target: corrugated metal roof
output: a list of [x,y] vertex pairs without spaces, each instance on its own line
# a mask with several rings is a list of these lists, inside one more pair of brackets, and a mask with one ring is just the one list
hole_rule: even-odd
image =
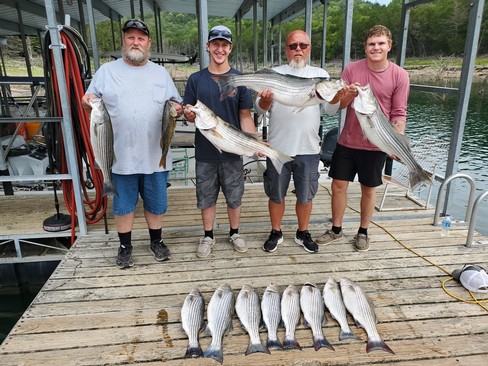
[[[28,35],[36,35],[40,32],[45,31],[47,23],[45,8],[45,0],[0,0],[0,36],[19,35],[23,32]],[[141,17],[140,3],[143,5],[142,12],[144,16],[154,12],[154,7],[159,7],[162,12],[170,12],[196,14],[196,0],[158,0],[152,1],[146,0],[142,1],[118,0],[92,0],[95,22],[111,19],[117,20],[122,17],[129,17],[133,14],[137,17]],[[254,0],[207,0],[207,12],[209,16],[217,16],[234,17],[240,14],[242,18],[252,18]],[[81,21],[88,22],[86,1],[78,0],[52,0],[58,15],[59,24],[65,24],[62,13],[69,14],[72,24],[76,29]],[[292,17],[303,13],[306,0],[267,0],[267,16],[268,20],[278,17],[283,11],[286,17]],[[262,20],[263,16],[262,5],[264,0],[258,0],[257,20]],[[83,13],[80,17],[79,1],[81,1]],[[320,1],[314,0],[316,6]],[[58,8],[61,3],[62,11]]]

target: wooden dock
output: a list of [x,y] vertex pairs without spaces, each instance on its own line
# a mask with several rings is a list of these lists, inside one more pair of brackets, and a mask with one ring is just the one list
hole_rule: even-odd
[[[469,248],[465,246],[467,227],[455,225],[448,238],[440,238],[439,227],[433,227],[433,209],[376,212],[370,230],[371,250],[360,253],[354,250],[352,241],[358,225],[359,186],[351,185],[344,227],[346,236],[342,241],[321,247],[317,254],[309,254],[293,242],[296,225],[293,194],[289,192],[283,229],[285,240],[275,253],[265,253],[261,248],[270,231],[267,203],[261,184],[248,184],[246,188],[240,232],[244,235],[250,248],[246,254],[237,254],[227,241],[228,227],[223,199],[218,205],[216,235],[217,242],[211,255],[206,259],[196,258],[196,245],[202,234],[200,214],[195,207],[194,187],[170,187],[169,192],[170,208],[165,220],[163,237],[173,253],[170,262],[157,263],[148,250],[148,235],[140,212],[134,236],[134,268],[121,270],[114,266],[118,240],[113,229],[113,219],[109,217],[110,234],[104,235],[101,225],[90,229],[90,235],[76,240],[76,244],[61,262],[32,304],[0,347],[0,364],[5,365],[97,365],[143,363],[147,365],[219,365],[212,359],[183,359],[188,340],[181,328],[180,311],[185,296],[194,287],[199,287],[207,304],[216,288],[223,283],[231,284],[236,297],[243,284],[252,285],[261,296],[269,282],[276,282],[282,292],[290,283],[301,287],[307,280],[322,288],[328,277],[348,277],[363,287],[374,303],[379,320],[378,329],[386,343],[395,351],[394,355],[380,351],[365,353],[366,334],[349,320],[351,327],[363,340],[338,341],[339,327],[326,311],[328,322],[322,331],[336,350],[313,350],[311,330],[300,323],[296,336],[303,350],[273,351],[269,354],[244,354],[250,339],[234,316],[234,328],[223,340],[224,365],[353,365],[376,364],[425,365],[488,365],[488,315],[481,306],[456,299],[443,290],[442,283],[450,278],[449,273],[465,264],[488,266],[488,247]],[[315,238],[330,226],[330,182],[324,182],[315,201],[310,230]],[[452,280],[445,283],[447,291],[463,299],[470,299],[469,293]],[[389,205],[401,207],[409,201],[399,196],[389,198]],[[211,336],[201,333],[200,340],[203,351],[210,344]],[[267,332],[263,328],[260,338],[265,341]],[[284,329],[280,327],[279,336],[283,340]]]

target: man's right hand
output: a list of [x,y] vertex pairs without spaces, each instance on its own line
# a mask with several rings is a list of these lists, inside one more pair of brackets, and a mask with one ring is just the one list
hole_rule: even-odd
[[96,95],[94,94],[88,93],[83,96],[81,100],[83,109],[88,113],[90,113],[92,109],[92,107],[90,103],[90,99],[92,99],[96,98]]

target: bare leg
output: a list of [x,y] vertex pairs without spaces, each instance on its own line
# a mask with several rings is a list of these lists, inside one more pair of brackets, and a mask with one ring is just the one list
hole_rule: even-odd
[[333,179],[332,184],[332,197],[331,201],[332,209],[332,225],[334,226],[341,227],[342,225],[344,215],[347,204],[347,192],[349,181],[345,181],[341,180]]
[[162,227],[163,217],[162,213],[161,215],[156,215],[144,210],[144,215],[149,229],[161,229]]
[[282,220],[285,210],[285,200],[283,196],[282,201],[282,202],[283,203],[279,204],[271,200],[268,201],[268,205],[270,217],[271,224],[273,229],[277,231],[281,231],[281,226]]
[[213,230],[216,213],[216,207],[215,205],[208,208],[202,209],[201,211],[202,219],[204,227],[204,230],[207,231]]
[[361,192],[362,192],[360,205],[361,209],[360,227],[367,229],[368,228],[374,212],[376,201],[376,187],[367,187],[361,184]]
[[296,204],[296,213],[298,221],[298,229],[299,231],[303,231],[308,230],[308,227],[311,215],[313,202],[311,199],[307,204],[302,204],[297,201]]
[[116,228],[117,232],[122,233],[124,233],[132,231],[134,220],[135,214],[136,213],[132,212],[131,213],[124,215],[118,216],[120,215],[115,215],[114,221],[115,221]]
[[227,207],[227,211],[230,227],[232,229],[237,229],[239,228],[240,220],[241,208],[240,206],[236,208],[231,208]]

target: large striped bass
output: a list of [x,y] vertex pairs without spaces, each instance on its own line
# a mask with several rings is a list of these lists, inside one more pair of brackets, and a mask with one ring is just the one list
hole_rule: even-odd
[[267,287],[262,296],[261,305],[262,317],[267,329],[267,345],[268,349],[284,349],[278,338],[277,333],[281,318],[281,296],[278,287],[276,283],[270,283]]
[[305,283],[302,287],[300,294],[300,306],[304,316],[305,325],[311,328],[313,336],[313,343],[316,351],[324,347],[333,350],[335,348],[328,342],[323,333],[322,326],[326,323],[324,303],[319,289],[313,283]]
[[196,287],[189,292],[185,299],[181,311],[181,320],[183,329],[187,335],[189,340],[185,358],[192,357],[201,357],[203,354],[199,341],[199,333],[204,329],[204,311],[205,305],[204,300],[200,292]]
[[268,157],[272,162],[278,173],[280,173],[284,164],[294,159],[293,158],[260,142],[255,136],[240,130],[234,126],[226,122],[219,117],[201,101],[197,101],[196,105],[189,108],[196,114],[195,125],[200,131],[220,152],[225,151],[231,153],[253,157],[256,153],[260,153]]
[[261,317],[260,303],[258,295],[251,286],[244,284],[237,297],[236,304],[235,303],[236,312],[240,320],[242,325],[249,335],[250,341],[245,354],[246,355],[257,352],[270,353],[267,347],[262,345],[259,332]]
[[368,352],[375,350],[382,350],[394,354],[390,347],[384,342],[378,332],[376,325],[378,321],[375,313],[373,304],[361,288],[348,278],[342,278],[340,281],[340,286],[345,306],[348,311],[353,317],[357,326],[362,327],[368,335],[366,350]]
[[336,94],[344,85],[342,80],[333,81],[328,78],[304,78],[292,75],[284,75],[270,69],[264,69],[252,74],[235,74],[231,73],[211,76],[219,85],[221,95],[220,100],[233,95],[237,87],[244,86],[257,92],[270,88],[273,93],[273,100],[285,105],[302,108],[322,103],[325,101],[330,102]]
[[234,296],[231,287],[227,284],[223,284],[213,294],[207,308],[207,322],[206,333],[212,335],[212,341],[204,353],[204,357],[214,359],[221,363],[223,362],[222,338],[226,334],[232,330],[232,317],[234,313]]
[[289,285],[284,291],[282,296],[281,305],[281,314],[285,328],[285,335],[283,345],[283,349],[297,349],[301,350],[301,347],[296,339],[295,335],[296,327],[300,322],[301,313],[300,304],[300,295],[297,288],[293,285]]
[[369,85],[358,88],[358,96],[354,99],[353,106],[365,137],[382,151],[391,156],[396,156],[400,162],[406,165],[409,171],[410,188],[413,189],[418,186],[422,181],[432,185],[432,174],[423,169],[416,160],[412,153],[409,140],[406,136],[395,131],[390,122],[383,112]]
[[101,98],[92,98],[90,102],[92,109],[90,115],[90,139],[96,163],[101,170],[103,177],[103,195],[113,195],[117,194],[116,190],[111,178],[111,169],[115,159],[114,150],[114,140],[112,126],[110,117]]
[[323,293],[324,302],[332,317],[339,323],[340,327],[340,331],[339,340],[350,339],[361,339],[353,333],[348,325],[346,309],[343,301],[341,291],[339,285],[333,277],[329,278],[324,286]]

